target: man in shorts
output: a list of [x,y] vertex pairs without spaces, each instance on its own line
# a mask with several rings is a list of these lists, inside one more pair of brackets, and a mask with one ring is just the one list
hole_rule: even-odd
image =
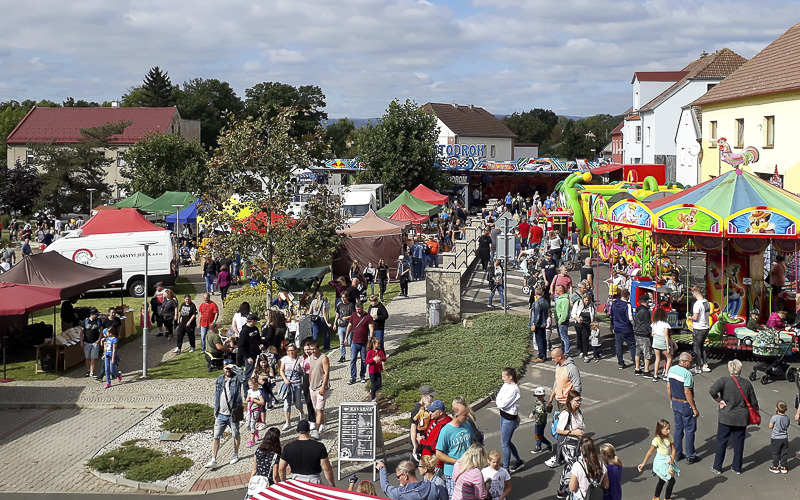
[[330,377],[330,362],[328,356],[324,354],[320,348],[317,340],[309,340],[306,345],[313,349],[310,359],[309,387],[310,391],[311,403],[314,408],[316,415],[316,428],[310,432],[313,439],[319,439],[321,432],[322,434],[325,420],[325,405],[329,395],[330,387],[329,381]]
[[84,321],[83,333],[81,339],[81,345],[84,351],[87,370],[86,377],[94,377],[97,360],[100,358],[100,344],[102,328],[102,324],[99,318],[99,311],[93,307],[90,311],[90,317]]
[[[336,486],[333,469],[330,463],[327,448],[323,443],[312,440],[309,435],[310,427],[308,420],[300,420],[297,426],[298,438],[284,446],[279,465],[279,477],[282,482],[290,478],[321,485],[321,476],[324,474],[328,483],[332,486]],[[287,469],[292,470],[289,478]]]
[[238,452],[240,442],[239,421],[235,420],[233,414],[236,407],[242,408],[242,398],[241,389],[245,379],[244,372],[233,363],[229,363],[224,366],[224,373],[217,378],[215,386],[214,411],[215,420],[214,425],[212,447],[212,459],[204,465],[207,469],[217,467],[217,455],[220,443],[220,438],[228,427],[234,440],[234,452],[229,463],[234,464],[239,461]]
[[[652,342],[652,329],[651,312],[649,306],[650,301],[649,296],[643,295],[640,299],[640,304],[637,308],[634,315],[633,326],[636,347],[635,352],[635,366],[634,375],[641,376],[645,378],[652,378],[650,371],[650,361],[653,355]],[[644,359],[644,371],[641,370],[641,360]]]

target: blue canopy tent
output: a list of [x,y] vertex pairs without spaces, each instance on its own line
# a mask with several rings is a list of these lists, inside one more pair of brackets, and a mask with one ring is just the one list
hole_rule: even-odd
[[[179,224],[197,224],[198,213],[197,212],[200,201],[199,198],[192,203],[181,210],[177,214]],[[174,213],[165,217],[165,220],[169,227],[173,230],[176,219],[176,214]]]

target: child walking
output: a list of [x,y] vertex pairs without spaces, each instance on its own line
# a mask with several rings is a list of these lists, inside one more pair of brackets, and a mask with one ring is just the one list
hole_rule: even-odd
[[778,401],[775,408],[776,414],[772,416],[768,427],[772,429],[771,438],[772,465],[768,470],[773,473],[788,473],[787,465],[788,453],[788,430],[790,423],[790,419],[786,414],[788,407],[787,403],[783,401]]
[[607,443],[600,446],[599,450],[601,458],[606,465],[609,481],[609,485],[608,489],[604,490],[604,500],[622,500],[622,492],[621,481],[623,464],[616,454],[616,451],[613,445]]
[[675,460],[676,451],[674,445],[673,438],[670,432],[670,423],[664,419],[660,419],[657,423],[655,435],[643,461],[637,468],[641,472],[649,460],[655,449],[656,455],[653,462],[653,472],[658,478],[653,500],[659,500],[665,483],[667,484],[664,499],[667,500],[671,499],[673,489],[676,479],[680,472]]
[[122,381],[121,375],[117,370],[117,357],[116,352],[118,341],[115,327],[110,327],[104,330],[104,337],[103,341],[104,351],[104,366],[106,378],[105,388],[111,387],[111,380],[112,376],[116,376],[118,382]]
[[369,342],[369,351],[367,352],[366,363],[368,365],[368,369],[371,385],[370,392],[372,401],[376,403],[376,396],[377,392],[382,386],[382,379],[383,363],[386,359],[385,353],[380,346],[380,339],[376,337],[372,337]]
[[593,361],[599,362],[601,358],[601,342],[599,328],[599,324],[597,321],[593,321],[590,326],[590,345],[593,350]]
[[533,411],[529,416],[534,422],[534,432],[536,447],[531,451],[532,455],[543,451],[542,445],[546,446],[549,454],[552,454],[553,448],[552,443],[545,437],[545,431],[547,424],[547,416],[552,410],[552,406],[548,406],[545,400],[546,390],[544,387],[540,386],[534,390],[534,395],[537,399],[534,405]]
[[507,469],[503,467],[503,463],[501,453],[497,450],[492,450],[488,452],[488,465],[481,470],[482,475],[488,492],[490,500],[506,500],[512,489],[511,477]]
[[251,431],[251,438],[246,444],[247,447],[252,447],[259,441],[259,432],[264,426],[262,418],[264,411],[265,399],[262,391],[256,378],[250,378],[248,381],[249,391],[248,389],[246,404],[247,402],[246,428]]

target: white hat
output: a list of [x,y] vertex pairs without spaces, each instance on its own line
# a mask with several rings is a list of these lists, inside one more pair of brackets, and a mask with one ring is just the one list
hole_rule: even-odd
[[404,255],[400,255],[398,258],[398,260],[404,260]]
[[539,386],[534,389],[533,394],[536,396],[544,396],[546,393],[546,391],[545,387],[541,386]]

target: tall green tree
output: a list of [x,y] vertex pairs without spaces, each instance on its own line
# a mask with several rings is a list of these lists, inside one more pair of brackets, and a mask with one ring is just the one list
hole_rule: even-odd
[[516,142],[523,143],[534,143],[539,144],[540,150],[546,150],[550,145],[550,139],[553,129],[558,124],[558,117],[553,111],[540,108],[536,108],[530,111],[520,113],[516,112],[501,119],[507,127],[518,136]]
[[183,118],[201,120],[201,141],[204,146],[209,149],[216,147],[219,134],[224,125],[224,116],[227,111],[235,116],[240,116],[244,109],[244,104],[227,82],[222,82],[216,79],[209,79],[195,78],[184,83],[178,95],[177,104],[179,112]]
[[87,101],[82,99],[76,100],[70,96],[62,103],[62,107],[100,107],[99,103],[92,101]]
[[178,97],[179,87],[173,85],[167,72],[163,72],[158,66],[151,68],[145,77],[141,86],[130,89],[122,98],[122,102],[123,106],[132,107],[169,107],[175,105]]
[[[329,261],[342,242],[342,237],[335,231],[342,221],[337,197],[328,192],[324,186],[319,186],[319,194],[313,197],[299,219],[292,219],[288,214],[288,206],[293,194],[292,173],[300,166],[304,167],[320,163],[330,155],[323,129],[319,125],[313,133],[298,137],[293,134],[297,110],[284,108],[271,117],[265,117],[263,113],[235,120],[220,136],[219,145],[209,165],[201,212],[212,227],[231,228],[231,231],[216,235],[212,242],[212,250],[220,254],[232,254],[235,250],[248,259],[256,278],[272,283],[274,272],[280,267],[296,267]],[[243,220],[237,220],[227,204],[231,193],[238,193],[241,202],[251,207],[257,215]]]
[[357,135],[353,150],[366,167],[358,176],[358,182],[368,182],[383,183],[389,196],[394,197],[406,189],[411,190],[421,183],[432,189],[442,189],[447,187],[449,182],[439,167],[444,160],[438,156],[436,147],[438,136],[435,116],[427,113],[415,101],[407,100],[403,103],[395,99],[390,104],[386,112],[376,124],[369,124]]
[[31,100],[20,102],[14,100],[0,103],[0,157],[5,159],[7,155],[7,148],[5,142],[8,136],[21,121],[36,103]]
[[341,118],[334,123],[327,126],[326,131],[326,136],[330,143],[334,158],[351,158],[351,148],[355,138],[355,128],[354,123],[346,118]]
[[[32,214],[34,205],[40,194],[40,185],[36,168],[32,165],[16,161],[13,167],[5,171],[4,177],[0,186],[0,212],[5,213],[9,213],[13,212],[19,215],[28,215]],[[1,160],[5,162],[5,156]]]
[[166,191],[178,191],[201,192],[205,181],[207,157],[203,147],[196,142],[188,141],[178,134],[152,133],[128,149],[124,155],[127,166],[120,174],[129,181],[124,186],[129,192],[139,191],[155,199]]
[[96,190],[93,196],[95,202],[109,195],[109,188],[105,181],[107,169],[114,163],[116,159],[105,157],[104,150],[114,151],[116,147],[110,142],[111,137],[122,133],[131,122],[119,122],[81,130],[82,140],[76,144],[65,145],[45,144],[31,144],[28,148],[33,150],[34,158],[31,164],[38,168],[41,191],[34,206],[40,209],[51,209],[56,216],[73,211],[87,212],[93,208],[89,206],[92,197],[88,189],[92,188]]
[[326,107],[325,96],[320,87],[312,85],[306,85],[297,87],[279,82],[263,82],[245,90],[246,98],[245,104],[248,114],[253,117],[262,116],[268,119],[274,118],[286,108],[290,108],[293,112],[292,125],[290,132],[294,137],[302,137],[306,135],[313,135],[323,121],[327,120],[328,116],[324,109]]

